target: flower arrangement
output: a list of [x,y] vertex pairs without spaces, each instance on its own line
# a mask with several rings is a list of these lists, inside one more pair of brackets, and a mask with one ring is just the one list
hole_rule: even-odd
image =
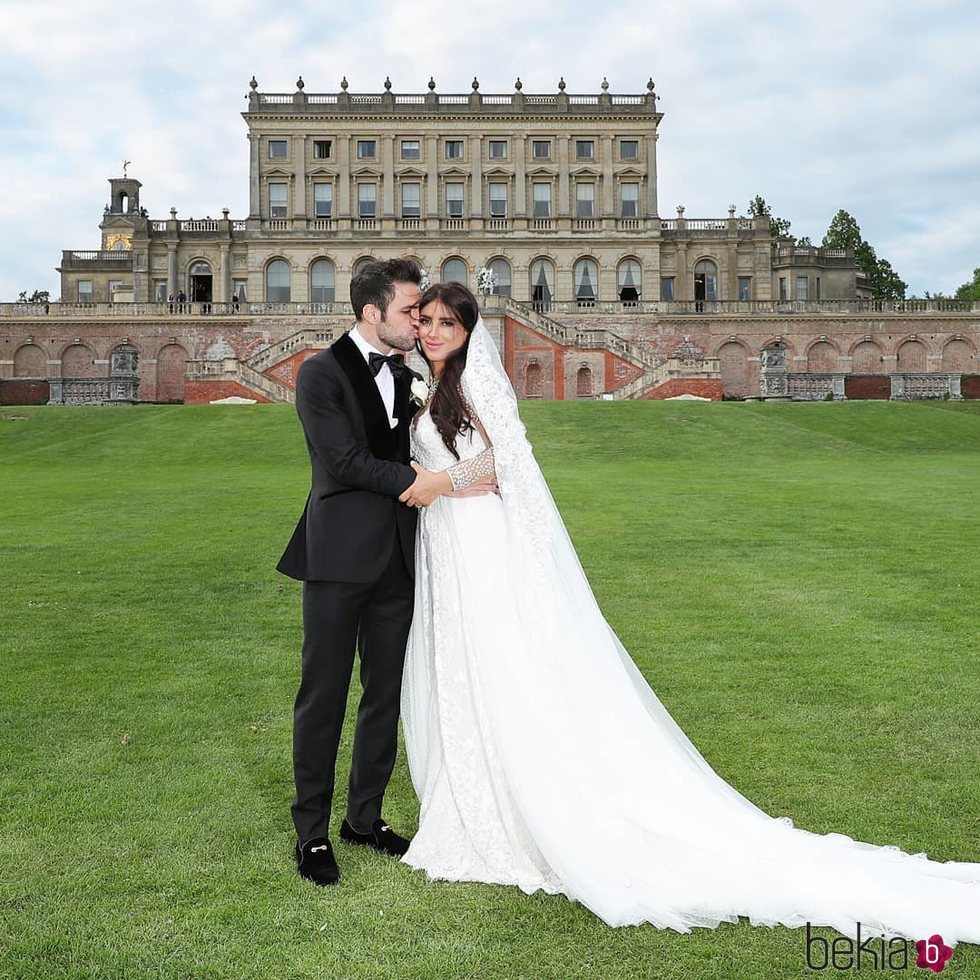
[[497,285],[497,278],[494,272],[488,266],[483,266],[478,271],[476,277],[476,285],[479,292],[485,296],[493,292]]
[[419,286],[421,292],[425,292],[431,284],[431,276],[428,270],[423,267],[420,270],[421,276]]

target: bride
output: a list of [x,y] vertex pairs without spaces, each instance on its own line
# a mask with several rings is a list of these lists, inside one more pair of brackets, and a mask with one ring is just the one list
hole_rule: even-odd
[[[766,814],[718,776],[671,718],[603,618],[525,435],[512,388],[471,292],[457,284],[435,284],[421,298],[420,348],[434,377],[434,389],[415,421],[412,456],[428,470],[448,470],[455,491],[421,509],[416,560],[416,600],[402,691],[402,714],[411,777],[421,803],[419,830],[402,860],[438,880],[490,882],[566,895],[614,927],[645,922],[683,932],[746,916],[753,924],[826,925],[854,937],[859,923],[863,934],[980,942],[980,863],[939,862],[835,834],[816,835]],[[421,506],[409,489],[400,499]]]

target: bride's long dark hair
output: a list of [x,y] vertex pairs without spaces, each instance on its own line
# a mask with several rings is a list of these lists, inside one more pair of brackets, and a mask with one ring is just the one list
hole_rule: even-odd
[[[438,386],[429,403],[428,411],[447,448],[458,461],[459,455],[456,446],[457,436],[473,430],[472,413],[463,396],[461,388],[461,376],[466,364],[466,358],[470,336],[476,325],[479,315],[479,307],[476,299],[470,290],[461,283],[434,283],[421,296],[419,305],[420,310],[433,303],[440,303],[453,314],[466,331],[466,337],[462,347],[450,355],[444,363]],[[431,369],[431,363],[425,353],[424,347],[420,342],[415,346]]]

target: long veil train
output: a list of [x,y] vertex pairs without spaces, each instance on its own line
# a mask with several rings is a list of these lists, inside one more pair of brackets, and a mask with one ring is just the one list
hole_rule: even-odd
[[[527,440],[514,393],[488,330],[480,320],[470,339],[462,390],[493,443],[501,499],[439,500],[422,515],[418,555],[416,610],[403,687],[403,719],[412,778],[423,806],[419,833],[404,860],[438,878],[497,881],[567,894],[615,926],[645,922],[682,931],[747,916],[754,924],[829,925],[848,935],[899,935],[918,940],[940,932],[946,942],[980,942],[980,864],[935,861],[835,834],[817,835],[766,814],[717,775],[661,704],[603,617]],[[419,424],[414,451],[429,468],[449,465],[434,426]],[[478,441],[464,451],[473,454],[484,448]]]

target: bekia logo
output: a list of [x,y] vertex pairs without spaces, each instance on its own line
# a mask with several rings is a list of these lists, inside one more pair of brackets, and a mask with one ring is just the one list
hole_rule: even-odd
[[[826,970],[868,969],[882,971],[908,968],[911,963],[920,968],[941,972],[953,954],[953,949],[944,943],[941,935],[935,934],[928,938],[913,942],[894,936],[886,942],[882,937],[867,936],[862,941],[861,922],[857,923],[856,939],[840,936],[830,940],[811,934],[811,924],[806,922],[806,958],[808,968],[815,971]],[[910,956],[910,946],[914,954],[914,961]]]

